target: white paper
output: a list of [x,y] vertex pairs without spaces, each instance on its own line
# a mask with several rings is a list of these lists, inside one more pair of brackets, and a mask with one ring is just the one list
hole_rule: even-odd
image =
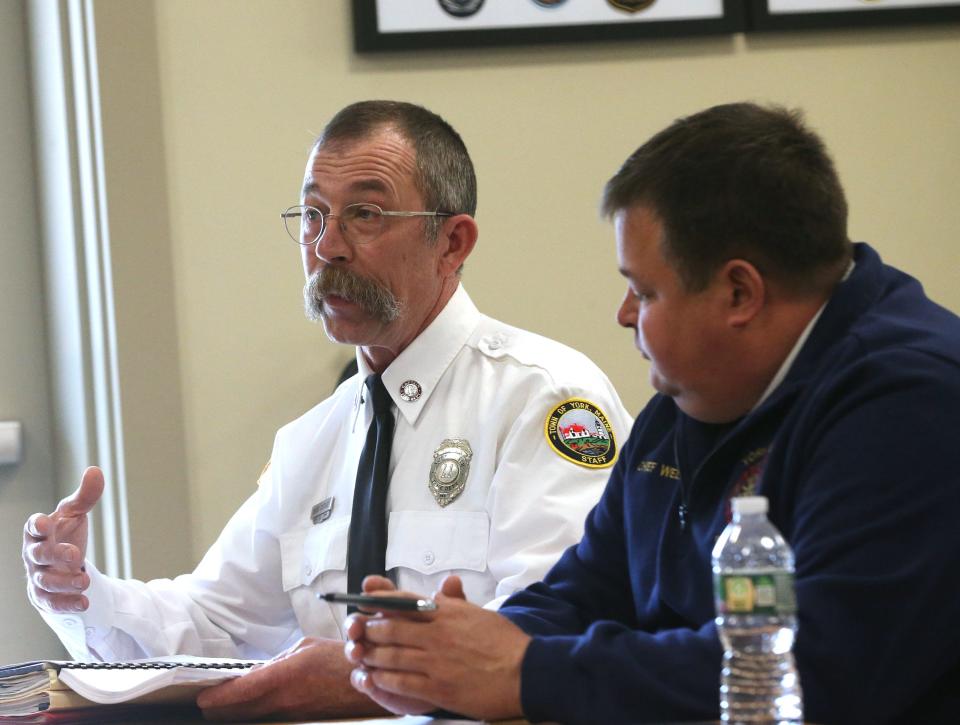
[[103,704],[112,704],[130,701],[165,688],[178,685],[196,685],[195,689],[216,684],[239,676],[250,670],[246,669],[207,668],[191,667],[188,663],[232,663],[240,660],[193,657],[160,658],[164,661],[187,661],[182,667],[166,669],[128,669],[122,668],[96,669],[62,668],[58,678],[75,692],[91,701]]

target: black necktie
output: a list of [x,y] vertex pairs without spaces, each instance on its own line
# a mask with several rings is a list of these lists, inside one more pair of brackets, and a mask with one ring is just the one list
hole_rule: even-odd
[[357,472],[348,542],[348,592],[360,592],[363,578],[371,574],[384,575],[387,532],[386,496],[388,487],[389,465],[394,427],[394,419],[391,411],[392,401],[378,374],[371,374],[365,381],[373,406],[374,414],[361,455]]

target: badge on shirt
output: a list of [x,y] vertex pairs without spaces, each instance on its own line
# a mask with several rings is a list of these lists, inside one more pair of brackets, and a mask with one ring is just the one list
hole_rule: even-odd
[[459,497],[464,489],[473,453],[467,439],[445,439],[436,450],[434,454],[429,476],[429,488],[434,498],[441,507],[445,507]]
[[580,465],[591,468],[605,468],[613,465],[617,455],[617,448],[613,431],[608,419],[601,409],[590,401],[574,398],[561,403],[548,413],[545,423],[545,436],[551,448],[562,457]]

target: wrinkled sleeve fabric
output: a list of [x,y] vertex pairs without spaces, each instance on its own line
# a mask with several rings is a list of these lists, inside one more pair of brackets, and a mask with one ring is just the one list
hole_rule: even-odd
[[[633,603],[634,595],[629,569],[623,502],[624,473],[632,454],[625,449],[599,503],[588,517],[582,542],[568,550],[542,583],[535,585],[509,599],[500,611],[533,637],[524,659],[521,677],[521,694],[524,716],[533,721],[550,720],[568,723],[622,723],[716,716],[717,678],[721,653],[712,622],[699,629],[656,629],[656,623],[638,621]],[[657,535],[651,531],[651,541],[655,544]]]
[[781,521],[795,552],[799,631],[795,650],[805,697],[805,718],[826,723],[953,722],[957,713],[926,712],[924,703],[943,700],[924,697],[952,674],[955,685],[960,664],[960,602],[953,572],[960,570],[960,531],[955,520],[960,507],[960,373],[954,364],[903,349],[878,355],[864,349],[862,363],[818,395],[808,414],[811,424],[797,428],[808,433],[796,442],[799,485],[790,490],[794,497],[772,497],[771,515]]
[[158,579],[150,581],[124,580],[106,576],[87,563],[91,578],[89,610],[75,614],[42,614],[75,659],[112,661],[177,654],[261,659],[292,645],[300,634],[281,583],[278,544],[265,522],[273,505],[269,475],[263,475],[258,490],[238,510],[193,573],[170,579]]
[[507,433],[490,491],[488,505],[491,522],[488,565],[497,582],[497,598],[486,604],[486,608],[496,608],[512,593],[543,578],[568,546],[581,538],[585,517],[600,498],[611,468],[587,468],[561,456],[549,446],[544,432],[546,420],[552,409],[565,400],[580,398],[594,402],[606,414],[618,446],[626,439],[632,421],[609,382],[603,377],[593,385],[585,384],[581,387],[544,385],[533,395]]

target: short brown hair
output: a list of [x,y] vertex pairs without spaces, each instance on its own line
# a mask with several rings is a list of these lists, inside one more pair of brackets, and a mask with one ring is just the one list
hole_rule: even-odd
[[716,106],[678,120],[637,149],[605,186],[602,211],[608,217],[637,205],[648,206],[659,218],[664,228],[663,251],[689,290],[702,290],[719,267],[730,258],[743,258],[755,265],[761,273],[798,292],[808,292],[833,284],[853,251],[846,231],[847,205],[834,165],[821,139],[805,126],[800,112],[776,106],[764,107],[749,102]]

